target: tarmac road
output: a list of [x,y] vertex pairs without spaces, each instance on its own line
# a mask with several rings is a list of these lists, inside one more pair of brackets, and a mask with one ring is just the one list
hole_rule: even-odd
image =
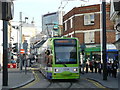
[[72,88],[70,89],[75,88],[79,88],[77,89],[82,88],[101,88],[105,89],[105,87],[104,87],[98,83],[96,82],[82,77],[78,80],[51,80],[51,81],[46,79],[43,75],[44,74],[41,74],[38,70],[34,70],[36,71],[33,71],[35,77],[35,81],[34,81],[31,83],[20,88],[44,88],[48,89],[53,88],[59,88],[68,89]]

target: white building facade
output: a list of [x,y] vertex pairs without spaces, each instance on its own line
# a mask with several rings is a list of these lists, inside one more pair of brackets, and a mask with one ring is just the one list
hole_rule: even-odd
[[[33,23],[30,24],[29,23],[22,23],[22,29],[20,25],[21,25],[21,23],[18,24],[15,24],[13,21],[12,27],[15,27],[16,28],[16,27],[19,27],[17,28],[18,30],[17,30],[18,32],[16,32],[16,34],[13,33],[15,35],[11,37],[17,37],[17,39],[16,42],[18,42],[19,43],[20,42],[20,39],[22,41],[23,44],[24,40],[27,40],[27,43],[28,43],[28,53],[30,48],[30,43],[32,42],[30,40],[32,37],[35,37],[36,33],[37,33],[37,27]],[[21,38],[21,34],[20,33],[22,33],[22,38]],[[14,31],[15,32],[15,31]],[[22,40],[21,39],[22,39]],[[22,48],[22,47],[21,48]]]

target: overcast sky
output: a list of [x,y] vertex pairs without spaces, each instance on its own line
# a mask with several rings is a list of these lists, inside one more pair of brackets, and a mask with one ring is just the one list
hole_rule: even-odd
[[[30,18],[28,20],[28,22],[31,22],[34,17],[34,20],[36,24],[36,25],[40,30],[41,28],[41,17],[43,14],[47,14],[49,11],[50,13],[53,12],[59,11],[58,10],[59,7],[64,7],[64,9],[60,8],[62,9],[60,9],[59,10],[63,9],[62,10],[66,12],[70,11],[72,8],[81,6],[82,3],[82,5],[85,4],[96,4],[100,3],[100,0],[69,0],[71,1],[66,0],[15,0],[14,3],[14,19],[12,20],[17,21],[21,20],[20,19],[20,14],[18,13],[22,12],[22,14],[23,18],[21,19],[25,20],[25,16],[26,17]],[[88,2],[83,2],[85,1],[90,1]],[[62,1],[62,3],[60,2]]]

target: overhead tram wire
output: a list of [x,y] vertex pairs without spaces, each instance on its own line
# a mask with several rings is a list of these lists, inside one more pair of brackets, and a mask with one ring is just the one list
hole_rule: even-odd
[[58,6],[58,11],[60,9],[62,5],[62,0],[61,3],[59,7]]
[[[60,6],[58,8],[58,12],[61,8],[63,10],[69,2],[70,1],[77,1],[77,0],[61,0]],[[78,0],[80,1],[85,2],[89,2],[89,0]],[[66,1],[66,4],[62,7],[63,2],[65,2]]]
[[63,0],[61,0],[60,6],[58,8],[58,12],[61,8],[63,10],[68,3],[68,0],[64,6],[62,6],[63,2]]

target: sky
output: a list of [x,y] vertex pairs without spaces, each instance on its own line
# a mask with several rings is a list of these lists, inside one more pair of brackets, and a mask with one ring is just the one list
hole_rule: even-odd
[[[28,16],[28,22],[31,22],[33,19],[34,17],[35,24],[40,31],[41,31],[41,27],[42,23],[41,19],[42,15],[47,14],[48,12],[50,13],[55,12],[59,10],[62,10],[66,12],[66,13],[70,11],[72,8],[77,7],[81,7],[79,6],[88,4],[92,5],[90,4],[96,4],[100,3],[100,0],[15,0],[14,3],[14,17],[13,21],[20,21],[20,12],[22,12],[22,20],[24,21],[26,16],[27,18]],[[60,7],[65,7],[62,9],[63,8],[58,9]]]

